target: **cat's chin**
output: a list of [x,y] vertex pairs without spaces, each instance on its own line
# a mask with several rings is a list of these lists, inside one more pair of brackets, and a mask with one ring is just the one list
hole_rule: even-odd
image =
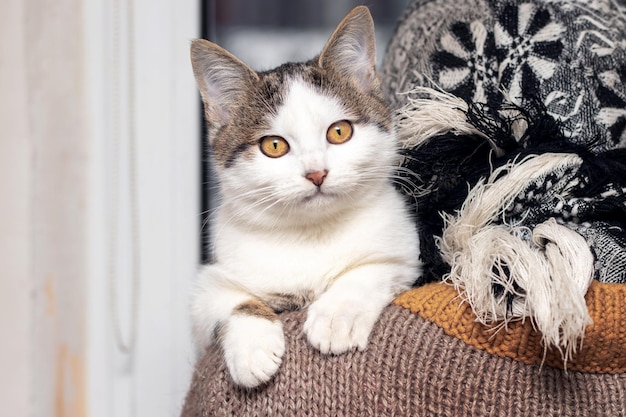
[[322,191],[321,189],[318,189],[305,196],[304,196],[302,200],[304,204],[308,204],[327,203],[333,199],[333,194],[326,191]]
[[338,194],[328,190],[318,189],[303,197],[301,201],[301,205],[307,210],[332,211],[335,206],[341,206],[341,196]]
[[298,211],[306,213],[306,217],[317,218],[322,218],[336,215],[361,205],[366,197],[377,195],[380,190],[384,188],[371,185],[367,187],[354,187],[345,184],[339,185],[324,185],[314,190],[309,190],[305,193],[300,194],[298,207]]
[[309,223],[326,222],[331,219],[348,210],[350,206],[349,202],[352,201],[344,195],[327,191],[318,191],[302,198],[297,210],[293,212],[301,220],[306,218],[305,223]]

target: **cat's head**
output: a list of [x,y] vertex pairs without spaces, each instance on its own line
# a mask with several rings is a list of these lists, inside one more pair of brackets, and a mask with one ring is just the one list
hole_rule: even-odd
[[212,149],[224,204],[231,204],[239,214],[261,224],[268,221],[292,223],[314,221],[335,215],[373,195],[388,183],[388,176],[396,160],[396,146],[391,116],[383,98],[375,65],[375,39],[373,21],[367,8],[362,6],[354,9],[342,20],[319,55],[307,63],[287,63],[271,71],[256,72],[224,49],[206,40],[195,40],[190,47],[193,69],[202,97],[209,129],[209,141]]

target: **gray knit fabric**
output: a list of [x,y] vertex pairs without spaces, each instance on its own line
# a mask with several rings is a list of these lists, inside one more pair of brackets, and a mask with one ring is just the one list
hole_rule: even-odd
[[[443,90],[465,101],[475,114],[469,123],[486,136],[497,151],[480,158],[480,153],[463,143],[467,138],[459,137],[455,144],[450,139],[430,138],[429,147],[407,149],[403,172],[414,172],[407,178],[419,189],[441,190],[443,184],[452,191],[449,196],[422,194],[419,200],[422,257],[434,254],[433,237],[441,234],[429,221],[429,214],[445,211],[453,215],[464,203],[458,194],[474,186],[480,175],[488,175],[490,170],[507,163],[518,165],[524,156],[553,152],[581,155],[581,163],[572,168],[571,182],[559,177],[559,172],[549,173],[550,181],[530,181],[511,207],[520,207],[517,211],[507,209],[500,222],[532,229],[551,218],[582,235],[595,257],[594,277],[600,281],[626,283],[626,146],[626,8],[623,1],[607,0],[414,0],[408,6],[388,47],[382,67],[383,88],[393,106],[410,115],[412,89],[424,86]],[[425,260],[425,282],[446,274],[446,266],[435,257]],[[479,159],[468,172],[457,172],[445,160],[466,161],[472,158]],[[535,128],[506,136],[512,122],[520,120]],[[544,137],[542,128],[551,121],[555,129]],[[552,179],[558,180],[564,188],[559,191]],[[440,173],[435,169],[440,161],[443,168]],[[513,106],[521,113],[511,116]],[[410,137],[412,133],[403,131],[401,136]]]
[[268,386],[250,391],[236,387],[232,384],[218,349],[210,350],[196,365],[196,370],[181,417],[234,416],[432,416],[444,417],[483,416],[626,416],[626,374],[594,374],[560,370],[546,366],[529,365],[492,355],[469,346],[417,315],[399,306],[389,306],[373,330],[367,351],[336,356],[323,356],[308,344],[301,331],[306,311],[281,314],[285,326],[286,352],[281,369]]
[[626,146],[626,11],[623,1],[607,0],[455,0],[414,0],[407,8],[388,48],[382,68],[384,90],[394,106],[399,107],[408,102],[405,93],[417,85],[436,85],[470,102],[485,103],[497,108],[506,96],[514,103],[521,104],[527,98],[538,98],[545,104],[550,115],[563,122],[564,130],[572,142],[598,150]]

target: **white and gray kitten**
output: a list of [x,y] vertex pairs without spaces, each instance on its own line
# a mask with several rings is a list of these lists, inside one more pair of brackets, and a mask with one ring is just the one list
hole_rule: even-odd
[[204,40],[195,40],[190,47],[194,73],[203,99],[210,141],[219,178],[221,202],[213,219],[212,247],[214,262],[203,269],[191,307],[195,339],[200,351],[218,340],[234,383],[251,388],[270,380],[279,367],[286,347],[281,322],[276,312],[309,306],[304,331],[310,343],[324,353],[340,354],[354,348],[365,349],[369,335],[383,308],[400,292],[408,288],[419,274],[419,250],[415,224],[390,178],[399,161],[391,114],[383,99],[375,66],[375,43],[373,21],[366,6],[353,9],[337,27],[319,56],[306,63],[288,63],[268,72],[255,72],[223,48]]

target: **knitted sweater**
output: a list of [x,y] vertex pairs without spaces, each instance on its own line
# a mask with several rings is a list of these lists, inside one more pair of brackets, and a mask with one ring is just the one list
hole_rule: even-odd
[[456,291],[448,284],[434,283],[404,293],[386,309],[374,329],[367,350],[336,356],[325,356],[310,346],[302,333],[305,310],[281,314],[286,336],[286,353],[279,372],[268,385],[252,390],[239,389],[231,381],[219,350],[214,347],[199,360],[181,417],[234,416],[439,416],[445,417],[480,416],[626,416],[626,307],[622,301],[626,296],[626,285],[593,283],[586,297],[595,324],[588,328],[582,347],[567,364],[567,372],[558,352],[545,352],[530,322],[511,323],[508,329],[496,331],[477,322],[467,303],[460,303]]

